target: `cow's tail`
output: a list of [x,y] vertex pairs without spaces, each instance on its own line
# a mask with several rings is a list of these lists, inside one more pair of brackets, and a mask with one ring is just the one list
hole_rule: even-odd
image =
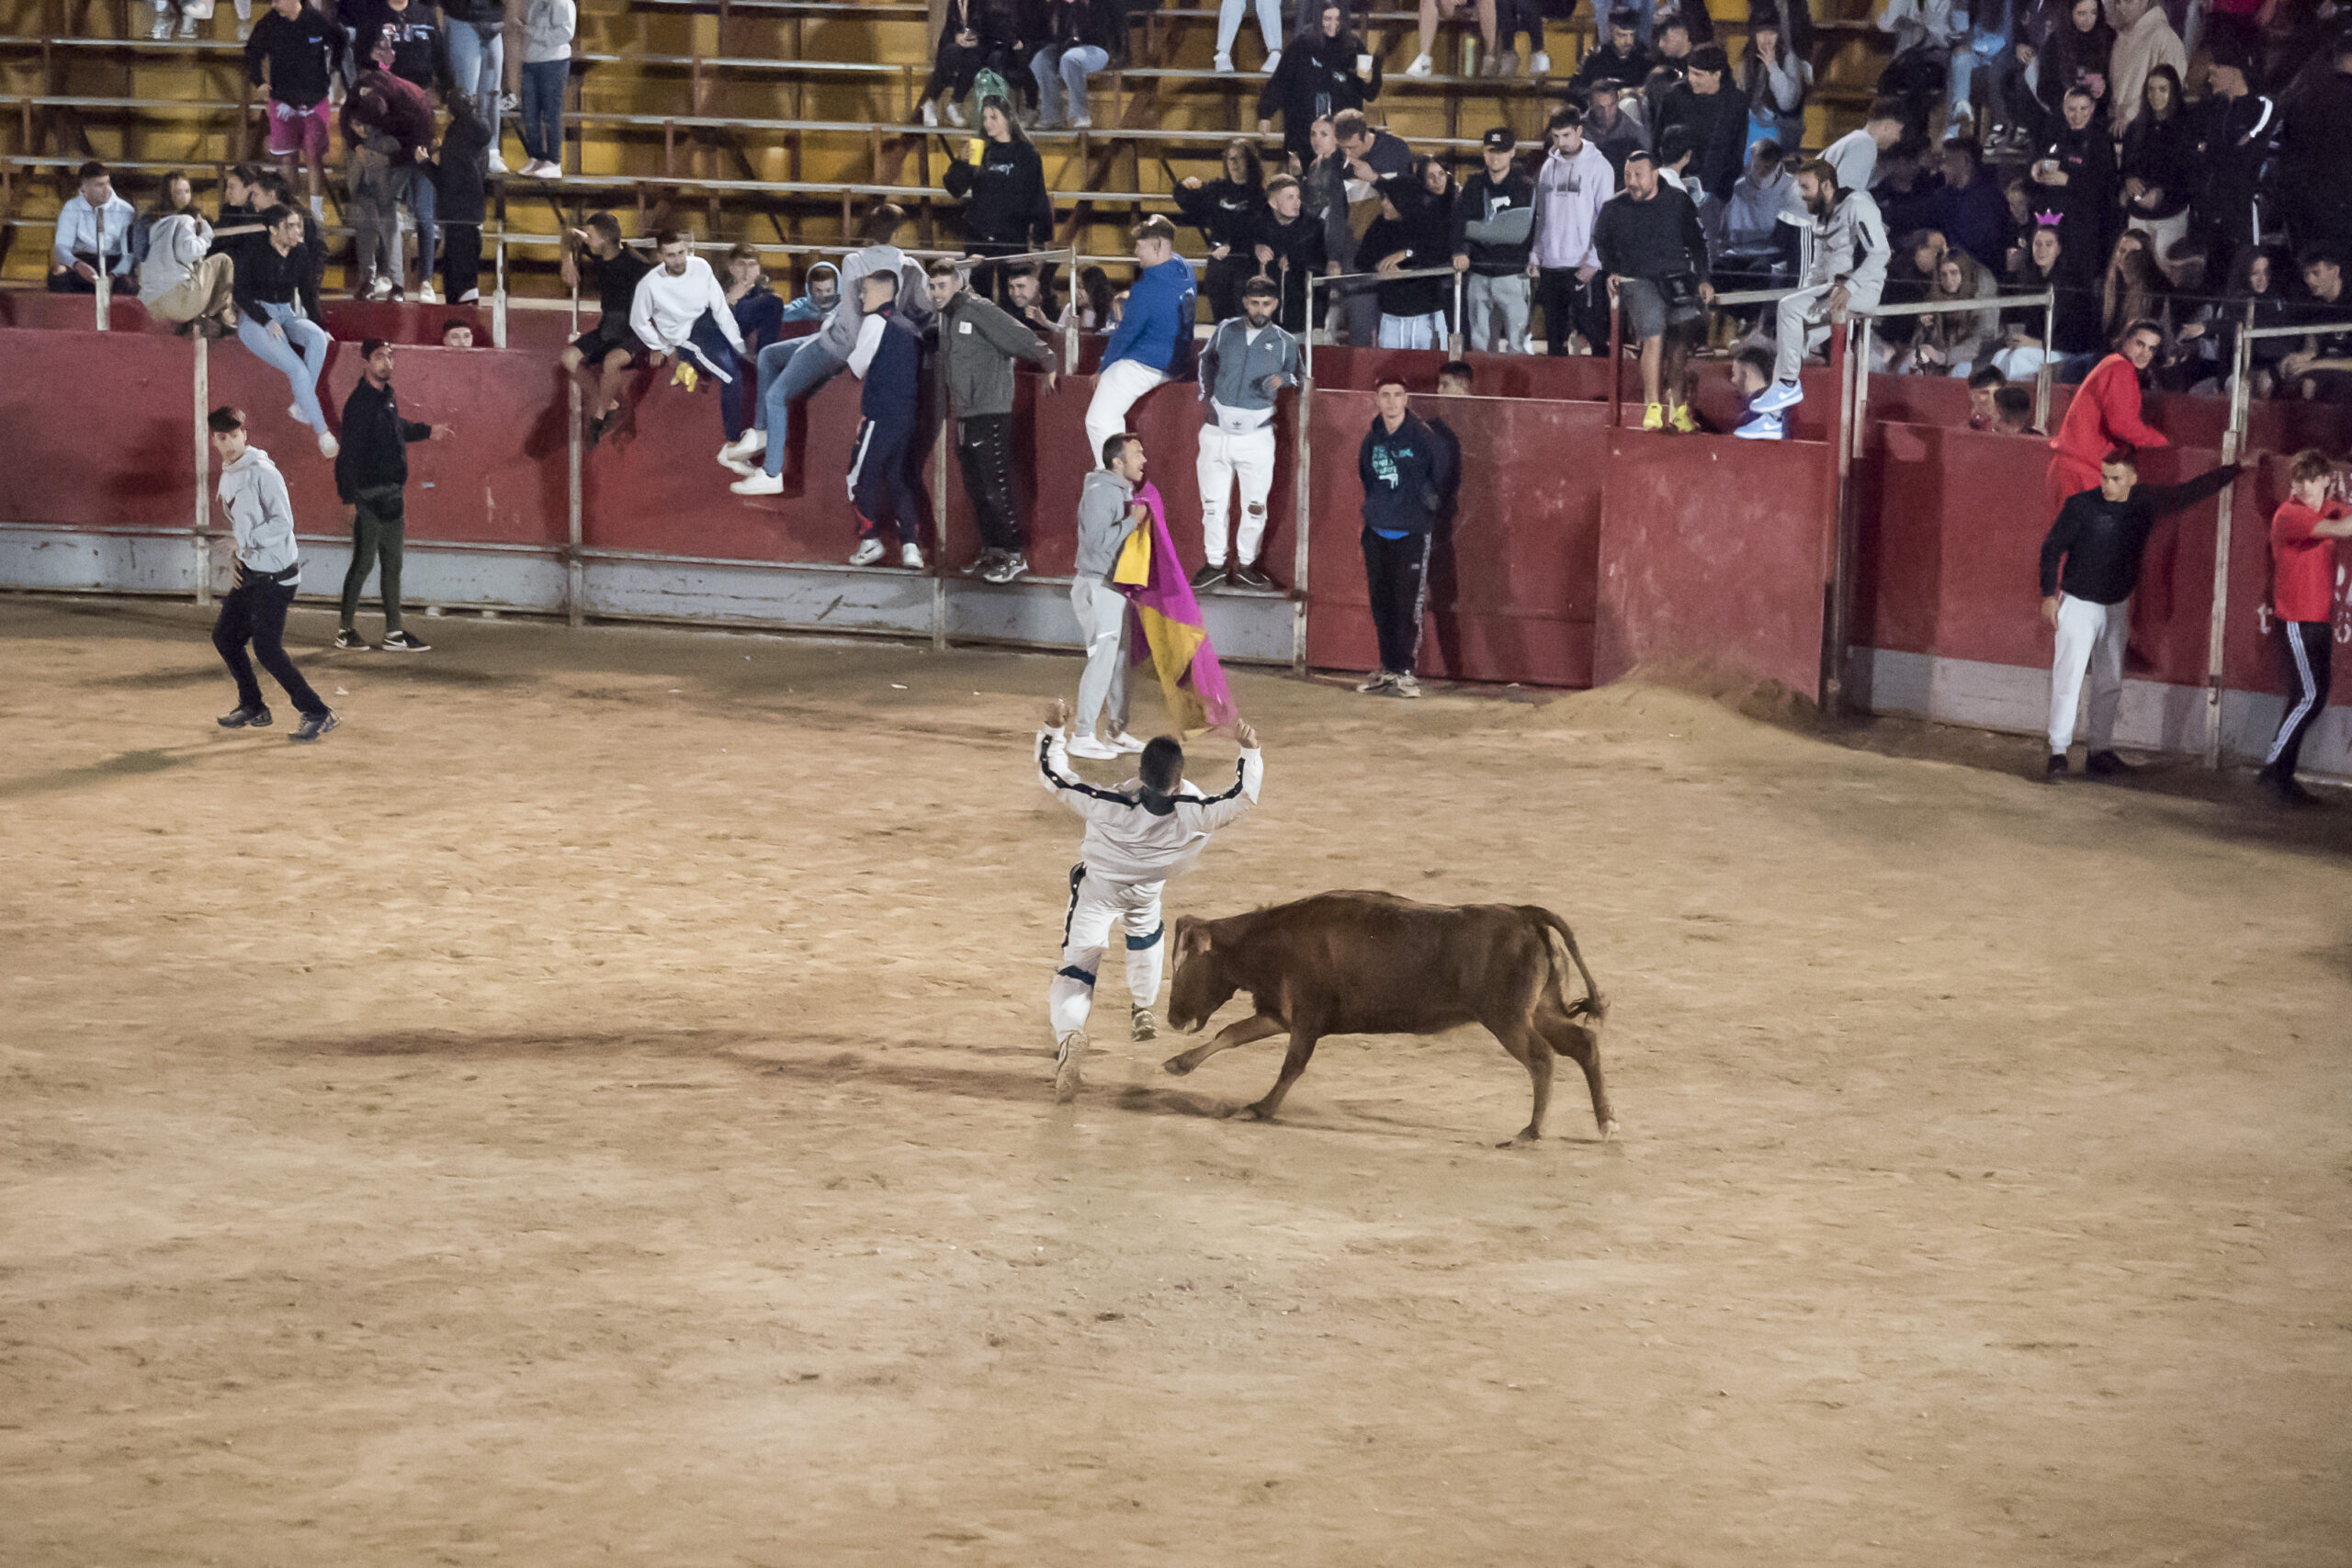
[[1606,1021],[1608,1006],[1581,954],[1570,928],[1559,916],[1543,907],[1528,906],[1521,909],[1557,938],[1582,981],[1585,996],[1573,1001],[1567,1000],[1565,972],[1555,963],[1551,979],[1555,998],[1571,1017],[1589,1017],[1596,1029]]

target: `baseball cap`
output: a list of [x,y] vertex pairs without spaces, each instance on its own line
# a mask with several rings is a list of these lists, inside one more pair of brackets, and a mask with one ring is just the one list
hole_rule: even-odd
[[1516,140],[1514,132],[1508,127],[1494,127],[1486,132],[1483,139],[1483,148],[1489,150],[1510,151],[1515,149]]

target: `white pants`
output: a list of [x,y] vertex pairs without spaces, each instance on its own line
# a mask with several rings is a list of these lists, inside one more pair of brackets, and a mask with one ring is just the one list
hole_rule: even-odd
[[1073,734],[1080,737],[1115,736],[1125,732],[1128,721],[1127,656],[1127,600],[1108,583],[1081,576],[1072,581],[1071,603],[1086,649],[1086,662],[1080,680]]
[[1378,347],[1398,349],[1443,349],[1447,344],[1447,324],[1444,311],[1405,316],[1383,313],[1379,321]]
[[1227,525],[1231,489],[1238,479],[1243,509],[1233,543],[1235,558],[1244,566],[1256,564],[1261,545],[1276,458],[1276,439],[1272,422],[1253,431],[1238,434],[1227,432],[1213,420],[1201,427],[1195,469],[1202,501],[1204,547],[1207,565],[1223,566],[1227,559]]
[[[1824,284],[1794,291],[1781,298],[1777,307],[1776,380],[1797,382],[1805,354],[1826,344],[1830,328],[1826,301],[1835,286]],[[1877,290],[1850,290],[1849,310],[1874,310],[1880,301]]]
[[1085,1027],[1090,1014],[1099,966],[1114,925],[1124,926],[1126,950],[1126,975],[1131,1008],[1153,1007],[1160,983],[1165,954],[1164,930],[1160,907],[1163,882],[1125,883],[1106,880],[1081,863],[1072,866],[1061,964],[1048,988],[1048,1007],[1052,1030],[1057,1037]]
[[1120,359],[1102,368],[1098,375],[1095,389],[1085,416],[1091,463],[1101,466],[1103,444],[1112,436],[1128,429],[1126,416],[1136,401],[1168,380],[1167,375],[1133,359]]
[[2062,594],[2058,615],[2050,708],[2049,744],[2052,754],[2064,753],[2073,740],[2081,690],[2087,671],[2090,683],[2087,744],[2092,750],[2110,749],[2121,697],[2123,666],[2130,623],[2129,602],[2108,606]]
[[[1476,352],[1526,353],[1532,281],[1522,274],[1502,276],[1487,276],[1473,273],[1467,279],[1468,344]],[[1493,330],[1498,316],[1501,329],[1498,334]]]

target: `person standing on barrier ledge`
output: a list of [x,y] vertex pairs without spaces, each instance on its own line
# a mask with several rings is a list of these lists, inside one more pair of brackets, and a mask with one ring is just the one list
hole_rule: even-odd
[[285,480],[266,452],[250,445],[243,411],[225,405],[212,410],[207,420],[210,444],[221,465],[217,498],[232,526],[233,581],[216,619],[211,640],[237,684],[239,705],[217,721],[223,728],[266,728],[274,722],[253,670],[255,658],[285,691],[302,717],[290,740],[310,743],[338,726],[339,720],[302,676],[283,649],[284,623],[300,579],[293,514]]
[[956,422],[956,456],[983,542],[982,553],[965,570],[994,584],[1009,583],[1028,571],[1024,533],[1016,510],[1012,482],[1010,446],[1015,394],[1015,360],[1024,360],[1043,369],[1047,391],[1058,386],[1053,351],[1035,332],[968,287],[956,263],[942,258],[929,264],[928,292],[937,315],[938,347],[949,417]]
[[1144,744],[1128,734],[1129,694],[1126,677],[1131,619],[1128,602],[1112,581],[1128,538],[1137,528],[1149,528],[1149,510],[1136,496],[1148,461],[1142,439],[1129,432],[1108,437],[1099,454],[1103,466],[1085,476],[1078,509],[1071,602],[1087,658],[1079,688],[1075,730],[1069,741],[1070,754],[1093,761],[1142,751]]
[[900,280],[891,272],[869,272],[858,280],[864,309],[857,341],[846,366],[862,383],[860,423],[846,477],[848,495],[859,523],[861,542],[849,560],[854,567],[876,564],[886,557],[885,531],[896,535],[903,568],[920,571],[924,564],[920,547],[928,511],[912,475],[921,386],[922,345],[920,332],[897,311],[896,298]]
[[1808,220],[1802,227],[1800,287],[1778,301],[1775,384],[1751,404],[1752,414],[1781,415],[1804,400],[1800,377],[1806,355],[1826,344],[1833,323],[1842,323],[1848,311],[1875,310],[1886,280],[1892,249],[1877,204],[1865,189],[1841,189],[1838,173],[1826,160],[1814,160],[1800,167],[1795,176],[1796,195]]
[[1130,231],[1139,274],[1129,294],[1125,312],[1104,348],[1093,394],[1084,419],[1090,454],[1100,454],[1110,438],[1126,429],[1128,413],[1136,402],[1163,383],[1191,375],[1196,315],[1194,282],[1190,265],[1175,254],[1175,229],[1167,218],[1154,214]]
[[1581,337],[1588,354],[1606,353],[1609,317],[1598,284],[1602,267],[1592,240],[1603,207],[1616,193],[1616,175],[1608,158],[1584,138],[1582,114],[1571,104],[1553,112],[1547,125],[1547,148],[1532,183],[1532,244],[1528,265],[1544,317],[1547,349],[1552,355],[1566,355],[1573,337]]
[[2130,619],[2129,602],[2138,584],[2147,539],[2158,520],[2221,492],[2240,472],[2238,464],[2223,465],[2181,485],[2140,486],[2134,449],[2122,446],[2105,455],[2098,489],[2069,497],[2042,544],[2040,569],[2042,615],[2055,632],[2045,779],[2053,784],[2064,782],[2086,672],[2090,684],[2087,773],[2095,776],[2124,773],[2129,767],[2113,750]]
[[1272,321],[1280,289],[1271,278],[1259,275],[1243,287],[1243,314],[1220,323],[1202,356],[1201,400],[1208,405],[1208,417],[1199,429],[1196,461],[1205,563],[1191,581],[1195,591],[1222,585],[1228,581],[1227,522],[1237,479],[1243,507],[1232,547],[1231,582],[1244,589],[1271,592],[1277,586],[1259,566],[1276,460],[1275,400],[1283,388],[1298,384],[1300,357],[1297,341]]
[[2335,541],[2352,536],[2352,508],[2330,493],[2336,486],[2334,469],[2325,453],[2309,448],[2295,457],[2290,468],[2290,499],[2275,513],[2269,535],[2273,567],[2272,608],[2280,626],[2288,680],[2288,704],[2257,778],[2285,803],[2301,805],[2313,799],[2295,779],[2301,749],[2311,726],[2326,707],[2331,682],[2337,556]]
[[391,383],[395,358],[391,344],[372,337],[361,344],[365,371],[343,407],[344,438],[335,470],[338,497],[352,508],[353,554],[342,588],[339,629],[333,644],[335,649],[367,650],[369,646],[355,628],[357,608],[369,570],[381,560],[380,595],[386,630],[382,647],[389,651],[423,652],[430,648],[402,628],[401,584],[404,540],[404,489],[408,474],[405,446],[413,441],[449,439],[455,433],[450,425],[430,425],[402,419]]
[[1400,378],[1384,376],[1375,391],[1377,412],[1359,448],[1359,477],[1363,488],[1362,539],[1371,611],[1375,627],[1381,668],[1355,689],[1362,694],[1416,699],[1421,694],[1415,672],[1424,613],[1432,529],[1456,483],[1447,447],[1426,423],[1409,412],[1408,390]]
[[1703,325],[1705,306],[1713,297],[1708,278],[1709,258],[1695,205],[1685,193],[1663,183],[1653,153],[1637,148],[1626,156],[1624,190],[1606,203],[1595,229],[1594,243],[1608,278],[1609,298],[1623,310],[1623,334],[1640,346],[1640,368],[1645,406],[1642,430],[1695,433],[1697,425],[1690,411],[1686,371],[1693,324]]

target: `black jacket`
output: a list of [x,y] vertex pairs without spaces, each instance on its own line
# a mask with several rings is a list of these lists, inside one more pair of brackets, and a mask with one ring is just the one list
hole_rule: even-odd
[[1666,94],[1656,132],[1662,141],[1666,130],[1679,124],[1689,128],[1694,151],[1690,172],[1713,199],[1725,202],[1745,164],[1748,101],[1725,86],[1712,95],[1699,95],[1685,82]]
[[346,505],[356,502],[362,491],[397,490],[405,484],[408,475],[405,444],[429,439],[431,426],[401,418],[393,389],[389,384],[379,390],[364,375],[346,399],[342,414],[341,447],[334,463],[337,495]]
[[[1337,38],[1325,38],[1317,28],[1308,38],[1292,39],[1261,93],[1257,111],[1260,119],[1271,119],[1281,114],[1286,151],[1297,155],[1302,168],[1312,162],[1311,128],[1315,118],[1360,108],[1378,97],[1383,83],[1383,66],[1377,51],[1367,51],[1362,40],[1343,27]],[[1374,52],[1373,71],[1368,84],[1356,75],[1357,55]]]
[[429,0],[411,0],[407,7],[395,13],[384,0],[368,0],[363,4],[345,4],[341,13],[352,29],[352,48],[359,71],[371,69],[371,53],[379,39],[390,39],[393,49],[392,73],[429,92],[447,94],[454,85],[445,29],[438,8]]
[[2233,242],[2254,244],[2260,237],[2254,202],[2277,149],[2281,118],[2272,99],[2249,92],[2234,98],[2212,95],[2198,110],[2195,164],[2200,186],[2192,199],[2197,222]]
[[1494,181],[1483,166],[1463,184],[1454,202],[1451,226],[1453,254],[1467,254],[1473,274],[1492,277],[1524,274],[1534,235],[1531,225],[1527,238],[1514,243],[1471,241],[1466,231],[1471,222],[1490,222],[1511,211],[1532,213],[1534,196],[1533,180],[1515,164],[1500,182]]
[[981,160],[976,164],[956,152],[942,181],[949,195],[967,201],[962,222],[967,241],[1034,249],[1049,243],[1055,215],[1043,174],[1041,158],[1032,144],[1017,138],[1001,143],[982,139]]
[[1636,91],[1645,84],[1656,60],[1648,46],[1636,39],[1629,51],[1622,56],[1613,51],[1607,38],[1605,29],[1596,47],[1586,54],[1571,79],[1571,87],[1579,97],[1588,94],[1595,81],[1613,81]]
[[435,180],[437,190],[437,220],[442,222],[481,223],[486,214],[487,161],[492,141],[485,120],[477,113],[460,112],[453,114],[443,138],[435,167]]
[[1630,191],[1622,192],[1604,204],[1595,228],[1594,243],[1605,272],[1617,276],[1656,280],[1688,273],[1703,282],[1708,278],[1708,252],[1694,204],[1686,194],[1661,181],[1650,201],[1636,201]]
[[594,292],[602,313],[598,330],[607,334],[627,332],[638,284],[652,267],[642,253],[624,245],[617,254],[606,260],[582,250],[576,260],[584,295]]
[[1375,414],[1359,449],[1359,476],[1364,490],[1363,514],[1366,528],[1391,533],[1428,534],[1446,505],[1457,479],[1452,469],[1451,446],[1409,410],[1395,432],[1388,431],[1383,419]]
[[1261,270],[1277,281],[1282,290],[1277,320],[1287,331],[1303,332],[1311,278],[1323,275],[1329,262],[1324,220],[1303,210],[1299,217],[1285,223],[1269,209],[1261,210],[1250,254],[1254,258],[1256,246],[1263,245],[1272,253],[1272,260],[1259,265]]
[[[1408,272],[1450,265],[1450,199],[1430,197],[1424,192],[1408,187],[1396,193],[1402,219],[1375,218],[1357,245],[1357,269],[1370,273],[1387,256],[1405,252],[1398,270]],[[1452,284],[1442,276],[1383,282],[1376,288],[1381,312],[1399,316],[1422,316],[1447,310],[1453,297]]]
[[2097,489],[2079,492],[2066,499],[2042,546],[2040,565],[2041,593],[2045,599],[2060,592],[2077,599],[2112,606],[2128,599],[2136,588],[2149,536],[2157,521],[2220,492],[2238,475],[2239,465],[2224,465],[2183,484],[2173,486],[2138,485],[2125,501],[2110,503]]
[[[262,318],[256,305],[263,302],[283,305],[300,303],[308,318],[316,322],[321,315],[317,291],[320,279],[320,255],[307,243],[281,254],[265,234],[252,238],[236,251],[233,261],[232,295],[241,312]],[[305,235],[312,230],[306,214]]]
[[316,8],[307,5],[297,18],[289,22],[273,9],[254,22],[244,50],[249,77],[254,85],[262,85],[266,73],[269,97],[297,108],[311,108],[327,98],[332,79],[341,71],[347,38],[342,28],[327,20]]
[[1178,185],[1171,193],[1182,221],[1198,229],[1208,250],[1226,245],[1235,255],[1249,256],[1266,208],[1262,190],[1220,176],[1193,189]]

